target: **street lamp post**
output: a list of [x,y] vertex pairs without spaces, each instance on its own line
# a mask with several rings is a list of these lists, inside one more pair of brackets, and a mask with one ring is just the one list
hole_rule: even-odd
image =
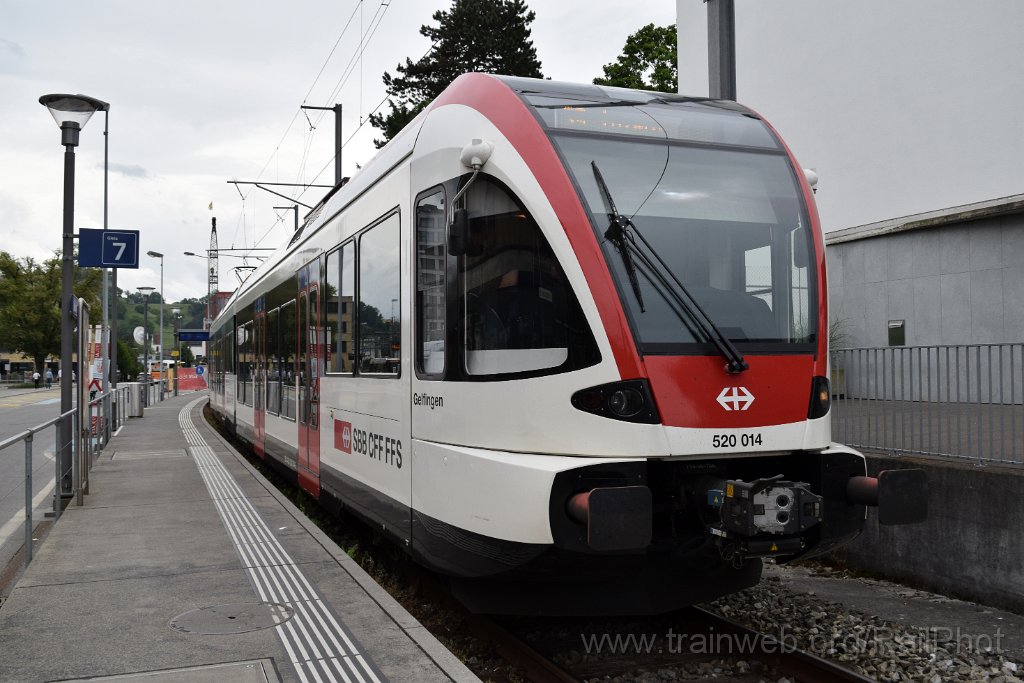
[[174,351],[177,355],[171,357],[175,358],[174,389],[174,395],[176,398],[179,394],[179,383],[181,363],[181,351],[179,337],[180,321],[182,316],[179,308],[172,308],[172,315],[174,322]]
[[160,384],[161,400],[162,400],[166,384],[166,379],[164,362],[165,346],[163,342],[163,335],[164,329],[163,322],[163,314],[165,297],[163,272],[164,268],[163,254],[153,251],[147,251],[148,256],[160,259],[160,323]]
[[148,321],[148,303],[150,294],[154,291],[155,287],[145,286],[136,288],[144,297],[144,323],[143,327],[144,333],[144,370],[146,378],[146,391],[145,389],[146,402],[148,405],[149,390],[149,386],[151,382],[151,375],[149,367],[149,344]]
[[[110,308],[110,269],[104,267],[102,285],[102,360],[101,385],[103,398],[103,444],[108,443],[111,435],[112,419],[114,414],[112,397],[110,393],[110,381],[116,388],[116,379],[113,375],[113,370],[116,366],[116,351],[111,354],[111,339],[116,347],[116,306],[115,311],[114,329],[111,329]],[[103,229],[108,230],[108,199],[109,139],[109,103],[104,109],[104,181],[103,204]],[[113,283],[116,292],[116,271],[115,267]]]
[[[74,199],[75,163],[74,149],[79,143],[80,131],[95,112],[108,109],[109,105],[101,100],[82,95],[50,94],[39,98],[40,103],[47,107],[62,132],[61,144],[65,146],[64,167],[64,197],[62,246],[61,337],[60,373],[62,377],[61,388],[61,415],[72,410],[72,377],[73,329],[74,325],[72,304],[73,292],[73,272]],[[61,497],[70,497],[72,493],[71,471],[72,467],[72,425],[69,418],[61,421],[58,466],[58,490]]]
[[[206,313],[204,319],[204,329],[209,329],[210,323],[212,320],[212,290],[210,285],[210,281],[208,276],[208,293],[206,305]],[[202,256],[196,253],[189,251],[184,251],[184,255],[192,256],[209,260],[207,256]],[[207,274],[209,277],[209,272]]]

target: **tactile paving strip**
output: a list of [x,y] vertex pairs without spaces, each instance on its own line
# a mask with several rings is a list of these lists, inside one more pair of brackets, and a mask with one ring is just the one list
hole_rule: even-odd
[[179,422],[204,481],[254,588],[263,602],[285,605],[294,612],[293,617],[275,628],[301,681],[359,681],[383,683],[385,678],[344,623],[311,584],[254,508],[192,422],[190,412],[195,405],[207,401],[205,397],[191,402],[179,412]]

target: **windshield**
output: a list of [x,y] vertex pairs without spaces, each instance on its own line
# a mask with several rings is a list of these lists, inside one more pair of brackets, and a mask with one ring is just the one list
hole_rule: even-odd
[[[611,113],[613,120],[629,120],[631,131],[614,135],[580,134],[578,125],[554,125],[548,120],[551,137],[570,167],[599,238],[644,353],[693,353],[710,342],[709,336],[680,316],[668,293],[639,270],[639,297],[630,281],[629,264],[606,236],[611,215],[592,166],[598,166],[619,214],[632,220],[634,227],[727,339],[741,346],[770,344],[778,351],[804,349],[815,340],[816,306],[814,275],[808,259],[813,244],[808,221],[788,157],[779,149],[761,122],[733,112],[702,114],[703,119],[685,129],[683,134],[668,132],[666,104],[655,108],[618,106]],[[696,143],[672,138],[700,137]],[[717,144],[724,136],[735,146]],[[716,138],[716,131],[727,131],[727,135]],[[718,127],[715,118],[728,121]]]

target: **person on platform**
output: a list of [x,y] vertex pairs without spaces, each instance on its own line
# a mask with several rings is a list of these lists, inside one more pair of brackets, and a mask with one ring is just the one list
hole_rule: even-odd
[[54,377],[51,369],[47,368],[45,371],[45,385],[47,390],[51,389],[52,387]]
[[38,389],[40,385],[40,380],[41,376],[39,372],[35,371],[32,376],[35,388]]

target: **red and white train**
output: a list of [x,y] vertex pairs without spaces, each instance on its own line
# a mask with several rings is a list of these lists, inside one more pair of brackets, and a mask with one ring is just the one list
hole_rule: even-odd
[[867,478],[861,454],[831,442],[825,260],[822,236],[809,184],[782,140],[759,115],[735,103],[622,89],[476,74],[461,76],[349,182],[331,191],[282,249],[245,280],[211,330],[211,405],[258,454],[295,473],[300,486],[327,507],[350,509],[396,539],[415,559],[449,577],[456,594],[478,610],[509,612],[657,612],[716,597],[757,583],[765,556],[784,561],[824,552],[857,536],[865,519],[865,505],[898,493],[900,504],[882,508],[890,523],[920,519],[924,484],[915,473],[895,472],[880,480]]

